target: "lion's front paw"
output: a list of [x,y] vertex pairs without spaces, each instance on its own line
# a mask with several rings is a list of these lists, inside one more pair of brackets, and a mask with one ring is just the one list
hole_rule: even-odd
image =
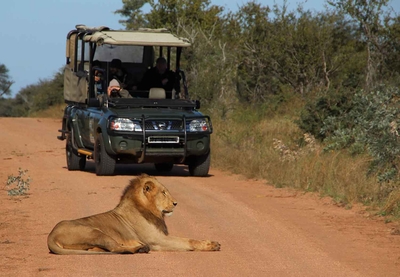
[[209,241],[208,246],[209,249],[207,250],[214,251],[219,251],[221,247],[220,243],[219,243],[215,241]]
[[192,245],[194,246],[194,250],[197,251],[219,251],[221,246],[218,242],[207,240],[204,240],[200,241],[192,241]]
[[148,245],[144,245],[144,246],[138,249],[136,253],[148,253],[150,251],[150,247]]

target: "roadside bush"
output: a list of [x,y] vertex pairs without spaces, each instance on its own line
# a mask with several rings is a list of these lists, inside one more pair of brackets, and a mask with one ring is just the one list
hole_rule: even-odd
[[351,103],[351,107],[348,111],[337,116],[328,117],[324,122],[323,133],[327,130],[333,131],[326,141],[327,145],[326,150],[348,148],[352,154],[356,154],[363,153],[366,149],[373,159],[370,165],[369,173],[376,173],[380,182],[399,182],[400,148],[400,137],[399,133],[400,119],[399,103],[400,99],[400,90],[396,87],[384,86],[382,85],[369,92],[360,91],[355,94]]
[[[348,91],[342,90],[335,91],[331,90],[316,99],[309,100],[301,111],[300,117],[296,122],[300,129],[304,131],[304,133],[308,133],[312,135],[317,139],[321,141],[330,136],[340,126],[336,126],[333,124],[329,125],[329,129],[324,123],[330,118],[339,118],[341,115],[346,114],[352,109],[352,101],[353,93]],[[343,124],[348,125],[351,123],[349,122]]]

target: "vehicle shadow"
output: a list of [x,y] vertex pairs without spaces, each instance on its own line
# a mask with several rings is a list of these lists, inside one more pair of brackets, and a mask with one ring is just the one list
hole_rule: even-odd
[[[156,170],[153,164],[117,164],[115,170],[115,175],[124,176],[137,176],[143,173],[153,176],[164,176],[187,177],[192,177],[190,174],[188,169],[186,165],[174,165],[173,169],[169,172],[160,172]],[[84,171],[95,175],[95,164],[92,162],[86,162],[86,166]],[[214,175],[209,174],[205,177],[210,177]]]

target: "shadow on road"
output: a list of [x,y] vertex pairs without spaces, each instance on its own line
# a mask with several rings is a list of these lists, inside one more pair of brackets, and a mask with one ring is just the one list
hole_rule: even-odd
[[[169,172],[158,172],[155,168],[153,164],[117,164],[115,170],[115,175],[126,176],[137,176],[143,173],[154,176],[163,176],[186,177],[191,177],[188,169],[186,165],[174,165],[173,169]],[[95,174],[95,167],[94,162],[88,161],[85,168],[84,172],[89,172],[87,173]],[[210,177],[213,175],[207,174],[209,175],[205,177]]]

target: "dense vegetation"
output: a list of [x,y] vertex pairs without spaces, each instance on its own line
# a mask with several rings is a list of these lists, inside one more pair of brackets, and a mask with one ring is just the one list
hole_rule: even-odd
[[[0,96],[0,116],[9,117],[24,117],[31,116],[40,111],[46,110],[50,107],[58,105],[64,102],[63,93],[63,73],[60,69],[51,79],[44,80],[40,80],[36,83],[23,88],[18,92],[14,98],[4,98]],[[12,83],[8,74],[5,78],[6,82]],[[9,92],[4,94],[10,94],[10,90]]]
[[[288,10],[287,4],[266,6],[253,1],[243,4],[236,12],[224,11],[223,7],[213,5],[207,0],[123,0],[121,9],[114,11],[123,18],[121,22],[128,29],[143,27],[158,28],[167,27],[180,36],[189,38],[193,45],[191,50],[184,52],[184,67],[190,85],[192,98],[200,99],[212,116],[215,127],[213,165],[258,178],[265,178],[277,186],[292,186],[327,194],[348,205],[355,201],[380,205],[384,213],[398,214],[400,210],[399,164],[400,138],[398,127],[400,123],[398,104],[400,93],[398,87],[400,71],[400,17],[390,9],[389,0],[326,0],[326,10],[317,12],[303,9],[301,5],[294,11]],[[27,116],[62,103],[62,71],[50,80],[40,81],[23,89],[13,98],[2,98],[0,105],[0,116]],[[11,82],[4,64],[0,66],[0,91],[6,94]],[[147,3],[152,8],[145,14],[142,7]]]

